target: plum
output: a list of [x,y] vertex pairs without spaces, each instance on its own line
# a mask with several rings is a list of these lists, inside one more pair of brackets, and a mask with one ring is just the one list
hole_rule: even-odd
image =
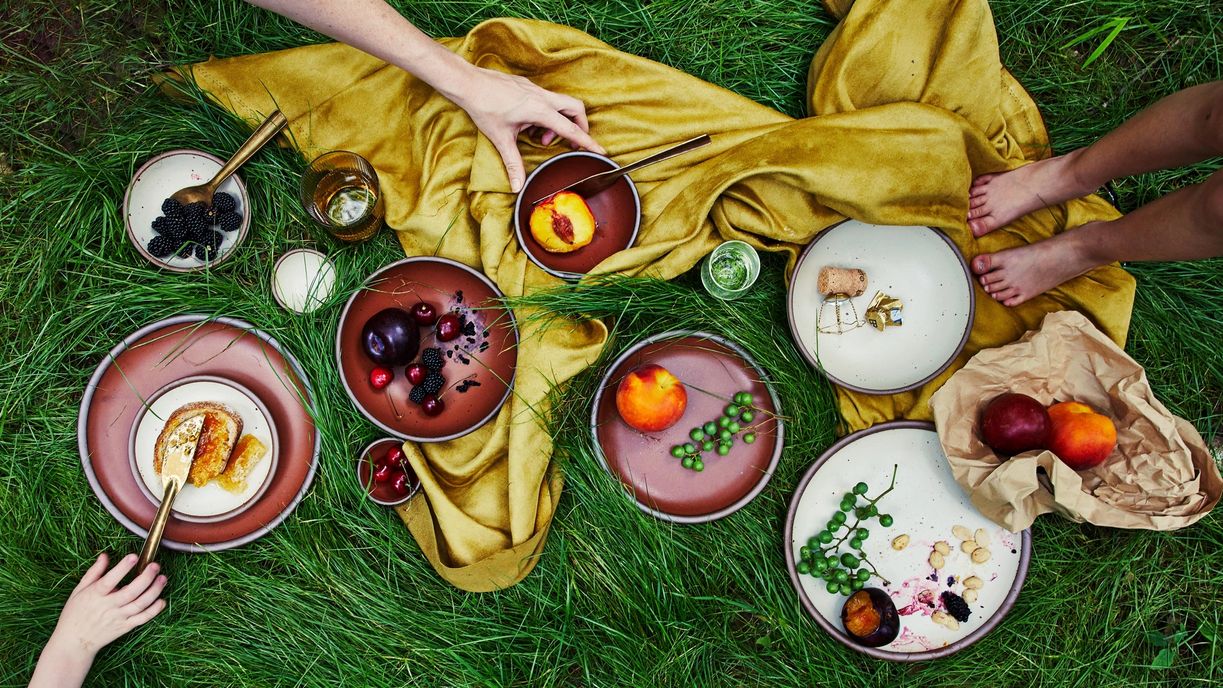
[[378,365],[389,367],[405,364],[412,360],[418,352],[420,335],[416,324],[409,313],[400,308],[390,307],[378,312],[365,323],[361,333],[361,344],[366,355]]
[[851,639],[860,644],[870,647],[878,647],[890,643],[898,636],[900,628],[898,612],[893,602],[885,591],[873,587],[859,590],[846,599],[841,612],[841,618],[844,628]]
[[982,412],[979,427],[984,442],[998,454],[1007,457],[1030,450],[1047,448],[1050,440],[1051,424],[1048,412],[1040,402],[1028,395],[1007,392],[992,399]]

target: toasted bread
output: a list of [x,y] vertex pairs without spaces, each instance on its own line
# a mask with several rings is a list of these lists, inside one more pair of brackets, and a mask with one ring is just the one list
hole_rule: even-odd
[[170,448],[169,441],[175,428],[184,421],[198,415],[204,415],[204,420],[189,476],[190,482],[197,487],[201,487],[225,470],[234,446],[242,432],[243,424],[241,417],[231,408],[223,404],[205,401],[184,405],[171,414],[158,438],[154,453],[154,469],[160,476],[165,455]]
[[261,441],[250,435],[242,435],[237,444],[226,468],[222,474],[217,477],[217,482],[228,491],[239,493],[245,490],[247,478],[254,467],[262,460],[266,453],[266,448]]

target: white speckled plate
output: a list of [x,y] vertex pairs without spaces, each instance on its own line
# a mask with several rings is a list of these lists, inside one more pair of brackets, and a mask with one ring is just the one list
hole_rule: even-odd
[[[847,646],[875,657],[897,661],[916,661],[946,656],[976,642],[998,624],[1015,602],[1026,574],[1030,555],[1030,532],[1011,533],[987,520],[975,509],[952,477],[933,425],[910,421],[886,423],[845,437],[828,449],[811,467],[800,482],[790,506],[784,538],[787,565],[802,604],[822,628]],[[866,526],[870,532],[863,551],[888,584],[873,576],[865,585],[887,591],[900,613],[901,634],[891,643],[876,649],[856,644],[844,631],[839,617],[846,596],[827,592],[823,578],[796,572],[801,549],[814,534],[824,529],[845,494],[860,480],[870,485],[869,497],[887,488],[896,465],[896,489],[878,502],[879,511],[892,515],[895,524],[885,529],[873,518]],[[930,615],[941,607],[940,595],[945,589],[963,595],[963,580],[973,575],[984,581],[968,621],[953,631],[933,622]],[[954,525],[986,530],[991,557],[985,563],[974,564],[951,531]],[[946,540],[951,549],[944,568],[936,572],[928,562],[933,546],[936,541]],[[903,551],[893,551],[890,542],[902,533],[910,536],[910,543]]]
[[[943,232],[930,227],[873,225],[849,219],[820,233],[806,248],[796,264],[788,297],[788,319],[793,339],[806,360],[840,386],[867,394],[891,394],[922,386],[947,368],[961,352],[971,330],[975,303],[973,281],[960,251]],[[840,334],[818,333],[817,325],[823,300],[817,288],[818,273],[824,266],[864,269],[869,284],[863,294],[851,299],[859,317],[864,317],[872,298],[879,291],[903,301],[903,325],[879,331],[868,325]]]
[[232,517],[257,500],[266,489],[277,462],[278,446],[276,431],[265,408],[249,390],[231,381],[211,376],[198,376],[175,382],[151,396],[146,409],[139,417],[132,434],[131,462],[140,486],[154,504],[160,504],[164,491],[162,480],[153,465],[154,446],[167,418],[177,409],[186,404],[203,401],[217,402],[228,406],[238,413],[243,422],[242,434],[252,435],[267,447],[267,453],[251,472],[241,493],[230,492],[212,480],[200,488],[188,482],[175,500],[172,511],[176,517],[186,521],[209,522]]

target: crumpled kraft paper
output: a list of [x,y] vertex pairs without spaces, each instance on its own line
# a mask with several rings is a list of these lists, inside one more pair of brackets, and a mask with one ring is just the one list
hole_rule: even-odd
[[[982,514],[1014,532],[1026,529],[1041,513],[1056,512],[1074,521],[1112,527],[1170,530],[1186,527],[1206,515],[1223,494],[1223,478],[1202,437],[1190,423],[1171,414],[1152,392],[1143,368],[1076,311],[1059,311],[1046,316],[1039,331],[1031,331],[1012,344],[979,352],[932,397],[930,403],[942,446],[954,476]],[[1102,465],[1079,473],[1068,467],[1050,451],[1029,451],[1004,461],[984,444],[977,430],[979,414],[992,398],[1007,391],[1027,394],[1045,404],[1073,400],[1085,403],[1113,419],[1118,431],[1118,447]]]

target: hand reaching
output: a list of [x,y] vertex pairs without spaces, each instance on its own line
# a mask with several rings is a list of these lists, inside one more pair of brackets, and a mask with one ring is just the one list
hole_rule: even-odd
[[559,137],[567,140],[576,147],[603,154],[604,150],[589,134],[589,125],[583,103],[575,98],[545,90],[523,77],[473,66],[473,73],[461,94],[452,95],[452,100],[466,111],[476,125],[499,151],[504,163],[512,191],[519,191],[525,179],[524,165],[517,146],[517,137],[524,130],[535,128],[543,131],[542,143],[547,146]]

